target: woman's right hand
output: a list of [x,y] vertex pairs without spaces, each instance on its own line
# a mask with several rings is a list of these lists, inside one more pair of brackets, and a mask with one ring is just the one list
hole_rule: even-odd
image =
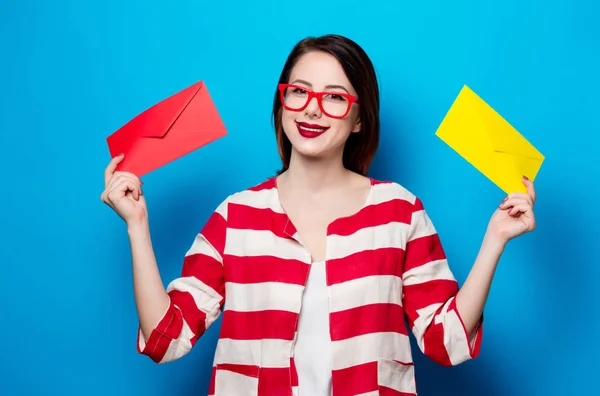
[[135,175],[128,172],[115,172],[116,167],[122,160],[124,156],[122,154],[112,159],[105,170],[104,180],[105,182],[105,189],[101,195],[101,200],[113,209],[128,225],[141,222],[147,220],[147,206],[141,189],[142,181]]

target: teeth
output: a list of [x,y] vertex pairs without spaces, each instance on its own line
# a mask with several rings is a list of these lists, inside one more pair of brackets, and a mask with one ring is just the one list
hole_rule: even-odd
[[314,132],[321,132],[325,131],[326,128],[319,128],[319,129],[303,127],[303,125],[301,128],[307,131]]

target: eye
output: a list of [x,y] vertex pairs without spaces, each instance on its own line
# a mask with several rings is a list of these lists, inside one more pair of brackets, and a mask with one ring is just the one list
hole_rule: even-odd
[[327,98],[333,101],[338,101],[338,102],[342,101],[346,101],[347,100],[346,97],[345,97],[341,95],[332,93],[327,95]]
[[306,94],[306,90],[300,88],[294,87],[291,92],[297,95],[302,95]]

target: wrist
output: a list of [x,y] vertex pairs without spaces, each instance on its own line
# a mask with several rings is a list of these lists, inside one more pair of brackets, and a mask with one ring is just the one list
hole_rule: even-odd
[[484,236],[483,243],[482,245],[484,248],[492,253],[497,254],[498,256],[502,254],[509,240],[507,238],[487,232]]
[[149,233],[149,225],[147,219],[139,219],[127,221],[127,231],[130,237],[136,237],[146,235]]

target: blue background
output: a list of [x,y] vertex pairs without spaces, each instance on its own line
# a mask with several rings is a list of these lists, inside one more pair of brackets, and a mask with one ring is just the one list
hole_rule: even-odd
[[376,65],[381,84],[382,142],[370,176],[400,182],[422,198],[439,231],[456,277],[462,284],[477,253],[489,216],[505,195],[433,134],[463,84],[468,84],[533,143],[547,158],[536,180],[538,230],[511,242],[499,265],[487,306],[484,338],[480,358],[450,369],[435,365],[414,349],[420,395],[541,395],[590,394],[597,385],[599,317],[599,253],[598,168],[600,31],[596,16],[600,9],[590,1],[475,1],[365,2],[284,2],[114,1],[4,2],[0,6],[1,91],[0,102],[2,216],[0,222],[1,313],[0,395],[205,395],[220,322],[213,326],[185,359],[159,366],[135,352],[137,320],[132,291],[130,254],[125,225],[99,198],[103,185],[103,171],[110,158],[104,138],[148,106],[197,81],[204,80],[231,134],[144,177],[155,250],[165,284],[179,274],[184,253],[212,210],[228,194],[257,183],[272,175],[280,165],[269,117],[272,94],[285,58],[296,41],[306,36],[333,32],[350,36],[365,48]]

